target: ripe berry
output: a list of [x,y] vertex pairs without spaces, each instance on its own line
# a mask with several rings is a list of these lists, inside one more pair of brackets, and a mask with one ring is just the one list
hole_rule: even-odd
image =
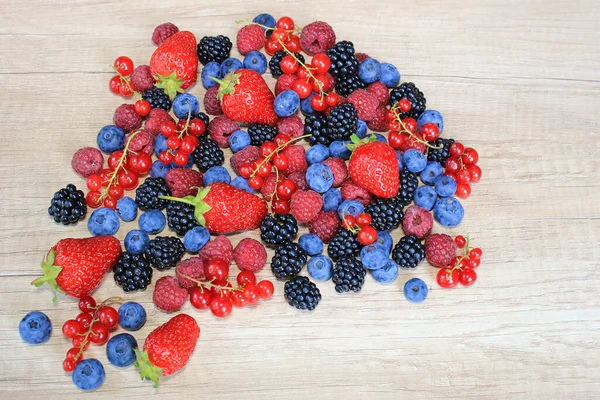
[[342,221],[342,226],[347,229],[351,229],[355,224],[356,222],[354,216],[350,215],[345,215]]
[[451,155],[451,156],[458,157],[462,155],[464,150],[464,146],[463,144],[459,142],[455,142],[450,146],[449,151]]
[[369,226],[364,226],[366,227],[361,228],[357,235],[358,242],[366,246],[371,244],[374,243],[377,238],[377,232],[373,227]]
[[110,154],[109,159],[108,157],[107,163],[110,169],[114,170],[118,167],[122,157],[123,157],[123,151],[119,150]]
[[312,58],[311,63],[312,67],[316,70],[317,74],[324,74],[330,69],[331,63],[330,58],[324,53],[321,53],[317,54]]
[[86,196],[86,205],[92,208],[96,208],[100,206],[100,198],[102,194],[98,191],[90,191]]
[[[117,178],[119,185],[123,187],[123,189],[127,190],[131,190],[138,186],[139,180],[137,173],[131,170],[124,170],[119,172]],[[115,196],[110,195],[114,198]]]
[[289,39],[286,43],[286,45],[287,49],[291,52],[298,52],[302,50],[301,47],[300,38],[296,35],[289,35]]
[[333,92],[329,93],[328,93],[326,97],[326,104],[331,107],[333,107],[338,104],[339,99],[339,95]]
[[236,291],[232,294],[231,299],[232,303],[234,306],[239,308],[245,306],[247,303],[246,299],[245,299],[243,291]]
[[393,120],[396,119],[396,115],[391,109],[387,109],[385,113],[385,118],[388,122]]
[[241,176],[244,178],[248,179],[253,172],[254,169],[251,163],[245,163],[241,165],[239,169],[240,176]]
[[293,19],[287,16],[286,16],[279,18],[276,23],[276,27],[287,31],[289,30],[293,30],[294,28],[294,23]]
[[291,180],[289,179],[285,179],[278,183],[276,190],[277,196],[281,199],[286,200],[290,199],[297,189],[296,184]]
[[332,82],[328,75],[324,74],[317,74],[314,79],[312,85],[313,91],[320,93],[326,92],[332,89]]
[[275,136],[274,141],[277,146],[283,146],[289,143],[291,139],[289,135],[282,133],[280,133]]
[[224,297],[218,297],[211,300],[210,307],[211,311],[215,316],[219,318],[223,318],[227,316],[231,313],[233,306],[232,300],[228,298]]
[[466,169],[462,169],[456,173],[456,179],[457,183],[461,183],[466,184],[470,183],[471,179],[471,173]]
[[263,178],[262,178],[259,176],[254,176],[248,180],[248,185],[253,189],[259,189],[263,184],[264,183]]
[[474,248],[470,251],[469,256],[469,258],[475,259],[479,259],[480,258],[482,254],[482,250],[479,248]]
[[405,98],[402,98],[398,103],[398,105],[402,113],[407,113],[412,107],[412,106],[409,100]]
[[140,152],[137,154],[131,156],[128,163],[132,171],[137,173],[141,175],[148,173],[152,166],[152,157],[148,154],[144,152]]
[[203,134],[204,133],[206,129],[206,125],[203,120],[199,119],[200,118],[195,118],[190,121],[188,128],[188,131],[193,135],[194,135],[198,136]]
[[[76,362],[77,363],[82,360],[82,355],[78,353],[81,351],[77,348],[73,347],[67,351],[65,358],[65,360],[72,360]],[[76,358],[77,356],[77,360]]]
[[128,57],[124,56],[119,56],[114,62],[114,67],[118,73],[124,76],[128,76],[132,73],[134,69],[134,65],[132,60]]
[[265,178],[270,175],[270,174],[272,170],[272,166],[270,162],[262,160],[257,160],[257,164],[256,173],[259,177],[264,178]]
[[415,133],[417,129],[417,122],[415,119],[411,118],[406,118],[402,120],[403,123],[405,128],[409,131],[413,133]]
[[462,248],[466,245],[466,241],[465,237],[461,235],[457,235],[454,240],[458,248]]
[[298,79],[299,80],[295,81],[292,87],[292,90],[297,93],[300,98],[303,99],[309,97],[312,92],[312,85],[304,80]]
[[173,159],[173,163],[174,161],[175,165],[182,167],[186,165],[187,164],[189,160],[189,156],[180,152],[178,152],[174,155]]
[[[471,192],[471,188],[469,184],[461,183],[457,183],[457,186],[455,194],[460,198],[466,198],[470,196]],[[456,177],[454,177],[455,179],[456,181]]]
[[117,199],[108,196],[104,198],[103,203],[104,206],[111,209],[116,209],[117,201]]
[[285,41],[287,34],[285,30],[285,29],[276,28],[272,33],[272,34],[271,38],[277,41]]
[[371,224],[372,220],[371,216],[367,213],[361,213],[356,216],[355,221],[358,226],[363,227],[369,226]]
[[72,372],[75,368],[77,364],[73,359],[65,359],[63,362],[63,368],[65,372]]
[[162,164],[170,164],[173,160],[173,154],[168,150],[163,150],[159,155],[158,157]]
[[480,167],[476,165],[472,164],[474,165],[467,165],[466,169],[471,173],[471,182],[474,183],[478,182],[481,178],[481,174],[482,172]]
[[89,340],[93,343],[99,345],[106,343],[109,337],[109,332],[108,328],[99,322],[92,323],[91,331],[93,332],[89,336]]
[[[311,107],[316,111],[322,111],[326,109],[327,105],[324,98],[320,96],[313,96],[311,100]],[[317,91],[320,91],[320,88],[318,88]]]
[[211,291],[204,289],[200,287],[196,287],[190,290],[190,302],[193,307],[197,309],[205,309],[209,308],[213,297]]
[[260,152],[261,156],[266,157],[267,157],[273,153],[277,148],[278,147],[276,143],[271,141],[267,142],[266,142],[261,145]]
[[115,94],[120,94],[121,80],[121,78],[117,75],[116,75],[112,77],[109,82],[109,90]]
[[130,87],[130,86],[125,83],[119,87],[119,92],[122,96],[127,97],[131,95],[133,93]]
[[257,303],[260,298],[260,290],[256,285],[252,284],[247,284],[249,285],[246,285],[243,291],[244,297],[247,303],[249,304],[253,304]]
[[256,283],[256,275],[251,271],[241,271],[237,276],[237,281],[238,285],[243,286],[245,286],[249,284],[255,285]]
[[401,135],[399,132],[395,131],[391,131],[388,137],[388,142],[391,147],[395,149],[397,149],[401,148],[404,143],[405,139],[404,135]]
[[478,161],[478,154],[476,150],[472,148],[465,148],[462,155],[462,160],[464,164],[468,165],[472,165],[477,163]]
[[476,280],[477,279],[477,275],[475,271],[471,268],[465,268],[460,272],[459,276],[459,280],[461,284],[465,286],[469,286],[473,284]]
[[179,150],[184,154],[189,154],[193,153],[197,146],[198,146],[199,142],[196,136],[191,135],[187,135],[181,142]]
[[446,172],[452,173],[453,174],[459,171],[460,167],[460,165],[459,161],[457,157],[450,157],[446,160],[445,164]]
[[273,158],[273,164],[277,169],[281,171],[286,169],[288,167],[289,163],[289,158],[286,154],[282,153],[277,153]]
[[289,213],[290,209],[290,204],[289,200],[277,199],[272,202],[272,211],[277,214],[285,214]]
[[62,327],[62,331],[64,336],[71,339],[80,334],[83,333],[83,327],[79,321],[72,319],[71,320],[67,320],[63,325]]
[[163,121],[160,125],[160,131],[164,136],[168,138],[169,137],[177,134],[176,129],[176,125],[174,121],[168,120],[167,121]]
[[468,260],[467,265],[469,268],[473,268],[474,269],[478,267],[479,267],[481,260],[477,258],[473,258]]
[[94,298],[88,295],[81,297],[78,304],[79,308],[82,312],[94,312],[96,308],[96,302]]
[[115,328],[119,321],[119,316],[117,311],[113,307],[105,306],[98,309],[98,318],[101,324],[108,328],[109,330]]
[[261,298],[266,299],[271,297],[274,293],[274,286],[272,282],[268,280],[262,280],[256,285],[259,289],[260,293],[259,294]]
[[216,258],[207,262],[204,267],[205,273],[208,279],[211,279],[219,282],[226,280],[229,273],[229,267],[227,263],[223,260],[218,258]]
[[151,104],[146,100],[138,100],[134,105],[136,113],[141,116],[145,116],[148,115],[151,109]]
[[456,270],[452,270],[448,268],[443,268],[438,271],[436,278],[437,282],[441,288],[452,288],[458,285],[459,277],[459,272]]
[[[72,338],[72,343],[73,347],[78,348],[83,348],[83,350],[87,349],[90,345],[90,341],[86,339],[86,335],[78,335]],[[89,335],[88,339],[89,338],[91,339],[92,335]]]
[[288,74],[295,74],[298,69],[298,62],[290,55],[284,56],[280,63],[280,67],[283,73]]
[[168,148],[172,150],[174,150],[178,149],[181,143],[181,140],[175,135],[168,137],[167,141],[166,142]]
[[102,185],[103,182],[101,177],[97,174],[91,174],[93,175],[89,175],[86,179],[86,186],[87,186],[89,190],[94,191],[101,189]]
[[388,129],[392,131],[398,131],[400,127],[400,123],[396,120],[393,120],[388,122]]
[[88,312],[83,312],[79,314],[78,314],[76,318],[76,322],[77,321],[85,328],[89,327],[89,326],[93,319],[92,315]]
[[277,51],[282,50],[282,46],[273,35],[265,42],[265,51],[271,56],[273,56]]
[[440,135],[439,129],[437,125],[431,122],[428,122],[423,125],[421,129],[421,133],[426,141],[432,142],[438,139]]

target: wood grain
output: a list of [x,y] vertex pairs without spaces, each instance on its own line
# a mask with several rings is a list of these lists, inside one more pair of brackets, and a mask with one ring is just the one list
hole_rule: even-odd
[[[108,93],[109,65],[116,56],[125,54],[142,64],[152,52],[151,33],[156,24],[169,21],[200,36],[222,34],[235,38],[235,20],[250,18],[260,12],[292,16],[301,26],[317,19],[330,21],[340,39],[352,40],[359,50],[399,66],[404,81],[413,81],[426,93],[428,106],[445,113],[445,134],[479,150],[484,177],[464,203],[467,217],[456,232],[471,234],[485,253],[475,286],[442,291],[435,283],[435,269],[424,264],[415,271],[403,272],[390,286],[379,286],[370,278],[359,295],[337,296],[330,282],[319,285],[324,297],[315,313],[300,313],[285,304],[279,282],[274,300],[236,311],[224,321],[186,307],[203,328],[197,350],[185,370],[163,381],[159,390],[139,380],[134,368],[119,371],[107,363],[103,348],[91,348],[88,354],[104,362],[108,380],[92,397],[141,399],[153,394],[166,398],[334,398],[583,399],[600,398],[600,303],[598,299],[600,249],[599,117],[600,97],[600,3],[596,1],[462,1],[380,2],[371,0],[336,2],[208,1],[3,1],[0,5],[0,56],[2,139],[0,150],[0,293],[0,398],[83,398],[60,367],[69,344],[60,335],[61,322],[76,315],[75,301],[65,300],[53,307],[48,291],[30,287],[44,252],[63,236],[86,237],[86,224],[68,228],[53,224],[46,211],[52,193],[69,182],[85,186],[70,168],[71,155],[80,147],[94,144],[97,131],[112,120],[112,113],[122,100]],[[34,308],[46,312],[55,323],[55,332],[48,344],[30,348],[21,341],[16,328],[23,315]],[[417,305],[408,303],[401,294],[404,282],[417,275],[431,286],[429,300]],[[128,296],[147,306],[149,323],[135,335],[140,343],[153,328],[169,318],[151,305],[151,291]],[[109,276],[97,292],[98,299],[121,293]],[[197,84],[191,92],[201,96],[204,90]],[[234,243],[256,233],[231,237]],[[120,229],[119,239],[136,224]],[[448,232],[436,224],[435,232]],[[267,267],[260,277],[271,276]]]

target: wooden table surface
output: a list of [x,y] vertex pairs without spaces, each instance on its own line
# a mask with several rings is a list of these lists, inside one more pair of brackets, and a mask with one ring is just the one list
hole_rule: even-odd
[[[454,1],[384,2],[367,0],[338,2],[207,1],[3,1],[0,5],[0,53],[2,144],[0,148],[0,293],[0,398],[84,398],[60,367],[69,344],[60,333],[62,322],[77,315],[76,302],[67,298],[53,306],[49,291],[33,288],[29,283],[40,272],[39,263],[45,252],[60,238],[88,236],[85,222],[73,228],[56,225],[46,213],[50,197],[70,181],[83,188],[86,184],[70,168],[71,155],[80,147],[94,145],[98,130],[112,121],[113,111],[123,100],[108,93],[109,66],[118,55],[128,55],[138,64],[146,63],[154,47],[149,38],[155,25],[169,21],[200,36],[222,34],[235,38],[236,20],[250,19],[260,12],[291,16],[301,25],[324,19],[335,28],[338,39],[353,40],[358,50],[399,66],[403,81],[414,81],[426,95],[428,106],[445,114],[445,136],[456,138],[479,151],[483,177],[464,204],[467,213],[460,227],[451,231],[435,224],[434,232],[469,233],[485,252],[476,285],[443,291],[434,281],[437,270],[424,263],[415,271],[403,271],[392,285],[380,286],[369,278],[360,294],[337,295],[331,282],[319,284],[324,298],[315,313],[298,312],[284,302],[281,282],[276,283],[276,297],[257,306],[236,310],[224,321],[186,305],[183,310],[195,316],[203,331],[189,366],[154,389],[149,382],[142,382],[133,368],[118,370],[107,362],[104,348],[92,347],[85,356],[101,359],[108,374],[104,385],[89,397],[143,399],[152,394],[167,398],[338,398],[581,399],[600,398],[600,303],[599,298],[600,188],[599,103],[600,93],[600,3],[596,1]],[[17,326],[26,311],[44,310],[55,323],[52,339],[44,346],[28,347],[19,338]],[[170,317],[153,307],[150,290],[126,297],[146,305],[150,320],[135,336],[141,343],[152,329]],[[410,304],[401,293],[405,281],[414,276],[424,279],[431,287],[427,302]],[[109,275],[95,295],[99,299],[122,293]],[[123,224],[117,236],[121,238],[137,224]],[[203,90],[198,83],[190,92],[202,96]],[[231,237],[235,243],[256,232]],[[259,277],[272,277],[268,266]]]

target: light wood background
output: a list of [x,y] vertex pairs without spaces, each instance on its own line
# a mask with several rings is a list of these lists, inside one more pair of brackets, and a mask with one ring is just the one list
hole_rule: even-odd
[[[113,111],[123,100],[108,93],[109,66],[118,55],[128,55],[138,64],[146,63],[154,47],[150,39],[154,26],[168,21],[201,36],[223,34],[235,38],[236,20],[250,19],[260,12],[292,16],[300,26],[315,20],[328,20],[340,39],[353,40],[358,50],[399,66],[403,81],[413,81],[426,93],[428,106],[445,114],[445,134],[479,150],[483,179],[464,203],[467,217],[452,234],[469,233],[485,252],[475,286],[442,291],[435,283],[436,270],[424,262],[416,271],[402,272],[394,283],[383,287],[368,279],[361,294],[336,295],[331,282],[319,284],[324,298],[315,313],[301,313],[285,304],[279,282],[273,300],[235,311],[223,321],[187,306],[183,309],[197,319],[203,331],[195,353],[185,370],[163,381],[159,390],[140,380],[134,368],[118,370],[107,362],[104,348],[92,347],[85,356],[101,359],[108,374],[104,385],[89,397],[142,399],[154,394],[166,398],[334,398],[583,399],[600,398],[600,283],[599,114],[600,100],[600,4],[596,1],[523,0],[386,2],[366,0],[337,2],[295,1],[79,1],[3,0],[0,4],[0,118],[1,124],[0,173],[0,398],[84,398],[60,367],[69,345],[59,332],[62,322],[77,315],[76,301],[65,299],[54,307],[47,289],[37,290],[28,284],[39,272],[39,262],[47,249],[64,236],[87,237],[86,223],[71,228],[54,224],[46,212],[52,193],[70,182],[85,186],[69,165],[73,153],[80,147],[94,145],[98,129],[112,121]],[[43,346],[29,347],[20,340],[17,326],[24,313],[35,309],[45,311],[54,322],[54,336]],[[170,317],[154,308],[150,290],[126,297],[144,303],[150,317],[145,327],[135,334],[140,344],[152,329]],[[401,293],[405,281],[414,275],[423,279],[432,287],[427,302],[410,304]],[[121,293],[109,275],[95,295],[98,299]],[[119,239],[137,224],[122,224]],[[268,267],[259,276],[272,277]],[[436,224],[434,232],[449,232]],[[191,93],[202,95],[200,84]],[[231,237],[235,244],[244,234]]]

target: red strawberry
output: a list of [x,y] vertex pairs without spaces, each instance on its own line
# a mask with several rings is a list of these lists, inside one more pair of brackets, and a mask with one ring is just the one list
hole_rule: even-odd
[[269,87],[261,75],[254,71],[247,69],[240,69],[232,73],[230,73],[221,80],[213,78],[220,86],[217,96],[221,103],[223,113],[231,119],[235,121],[248,124],[255,123],[262,123],[274,126],[278,118],[274,110],[274,96]]
[[158,382],[161,375],[165,376],[173,374],[185,366],[193,352],[200,334],[200,328],[194,318],[186,314],[178,314],[162,325],[157,328],[148,335],[143,347],[143,351],[135,349],[137,359],[134,365],[138,368],[142,379],[152,380],[155,384],[154,387],[158,387]]
[[186,31],[181,31],[166,39],[154,52],[151,57],[150,64],[150,69],[151,73],[157,81],[156,86],[164,89],[167,94],[172,98],[195,83],[197,78],[198,60],[196,50],[196,39],[193,33]]
[[43,276],[31,282],[38,288],[47,282],[53,291],[53,300],[57,301],[57,292],[61,292],[73,297],[79,298],[92,292],[99,284],[108,270],[114,265],[121,253],[121,246],[119,240],[111,236],[98,236],[89,238],[75,239],[69,238],[60,240],[49,252],[42,263]]
[[216,182],[199,191],[197,195],[180,198],[165,196],[160,198],[181,202],[195,206],[195,219],[212,233],[228,233],[258,228],[262,220],[267,213],[267,203],[259,197],[221,182]]
[[377,196],[383,198],[389,198],[393,197],[398,193],[399,187],[399,173],[397,157],[392,147],[385,143],[376,141],[373,134],[371,138],[367,138],[360,142],[356,135],[352,135],[351,139],[353,143],[353,153],[350,159],[348,167],[348,171],[351,178],[355,183]]

